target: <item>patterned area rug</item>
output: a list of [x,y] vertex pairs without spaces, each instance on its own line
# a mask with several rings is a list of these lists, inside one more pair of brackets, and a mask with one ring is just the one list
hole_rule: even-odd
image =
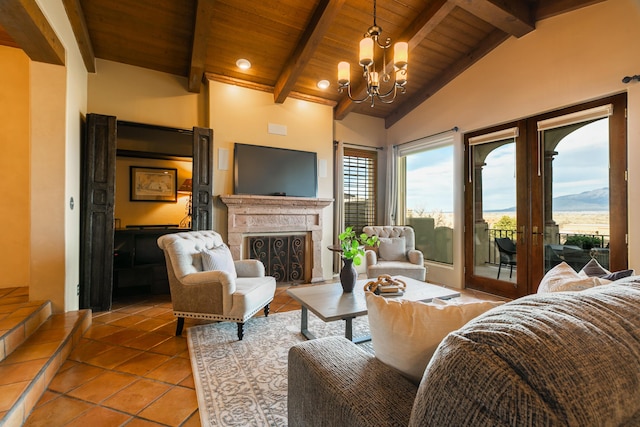
[[[287,361],[289,347],[306,339],[300,333],[300,310],[251,319],[246,323],[244,339],[238,342],[236,323],[228,322],[196,326],[187,329],[189,351],[198,400],[202,426],[287,426]],[[337,335],[344,336],[344,321],[325,323],[309,312],[309,330],[318,337]],[[365,315],[354,320],[354,336],[368,335],[368,321]],[[371,342],[359,344],[366,351],[373,353]]]

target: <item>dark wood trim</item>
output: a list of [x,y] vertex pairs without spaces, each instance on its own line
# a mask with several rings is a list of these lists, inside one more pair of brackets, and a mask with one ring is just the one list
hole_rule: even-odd
[[65,10],[73,31],[82,57],[85,65],[86,70],[90,73],[96,73],[95,57],[90,36],[80,1],[81,0],[63,0]]
[[523,1],[512,1],[480,0],[473,1],[463,0],[450,0],[452,3],[503,31],[509,34],[519,38],[535,29],[535,23],[533,17],[533,13],[529,2]]
[[191,57],[188,82],[188,92],[199,93],[201,88],[205,69],[208,37],[210,27],[213,15],[213,1],[209,0],[197,0],[195,24],[193,39],[191,49]]
[[623,93],[611,99],[614,111],[610,119],[610,182],[610,212],[615,212],[615,221],[610,221],[610,251],[615,255],[610,260],[609,270],[617,271],[629,268],[628,251],[628,192],[627,179],[628,167],[627,144],[627,94]]
[[125,150],[119,149],[115,152],[117,157],[141,158],[152,159],[168,160],[183,161],[192,161],[193,157],[191,156],[179,156],[174,154],[166,153],[156,153],[147,151]]
[[39,7],[35,0],[6,0],[0,2],[0,24],[16,43],[21,47],[31,60],[57,65],[65,65],[65,48]]
[[585,7],[603,2],[604,0],[540,0],[536,12],[536,21],[552,17]]

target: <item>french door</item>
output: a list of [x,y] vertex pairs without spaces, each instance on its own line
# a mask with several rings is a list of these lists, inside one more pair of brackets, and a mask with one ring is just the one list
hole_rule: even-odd
[[593,258],[610,271],[627,268],[626,95],[622,94],[465,135],[465,283],[467,287],[513,298],[536,292],[538,284],[546,272],[564,261],[577,271]]

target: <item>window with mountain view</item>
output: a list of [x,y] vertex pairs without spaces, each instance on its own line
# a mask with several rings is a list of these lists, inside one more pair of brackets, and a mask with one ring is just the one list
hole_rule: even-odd
[[404,223],[413,227],[416,240],[416,248],[422,251],[425,259],[446,264],[453,264],[454,190],[454,169],[453,165],[454,157],[454,151],[452,141],[450,137],[445,141],[438,140],[423,145],[405,149],[404,156],[400,157],[400,172],[401,192],[404,196],[400,202],[404,215]]

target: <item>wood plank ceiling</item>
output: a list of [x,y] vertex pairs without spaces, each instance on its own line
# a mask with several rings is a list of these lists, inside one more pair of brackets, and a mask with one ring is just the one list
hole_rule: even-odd
[[[384,118],[388,128],[509,37],[521,37],[532,31],[539,20],[587,6],[605,0],[377,0],[377,23],[383,30],[382,36],[409,43],[408,90],[391,104],[354,103],[337,90],[337,63],[343,60],[350,61],[353,95],[362,93],[361,77],[357,67],[359,40],[373,22],[373,0],[62,0],[80,47],[88,72],[95,72],[95,57],[187,77],[187,90],[199,92],[206,78],[274,93],[274,102],[282,102],[289,97],[332,105],[338,121],[353,112]],[[32,40],[40,38],[51,39],[46,24],[40,24],[35,0],[3,0],[0,12],[0,44],[23,48],[33,60],[55,63],[57,45],[34,48]],[[253,64],[249,70],[242,71],[235,65],[238,58],[246,58]],[[324,78],[332,83],[325,91],[317,87],[317,82]],[[35,54],[41,50],[45,50],[47,55]],[[376,65],[383,62],[376,57]]]

